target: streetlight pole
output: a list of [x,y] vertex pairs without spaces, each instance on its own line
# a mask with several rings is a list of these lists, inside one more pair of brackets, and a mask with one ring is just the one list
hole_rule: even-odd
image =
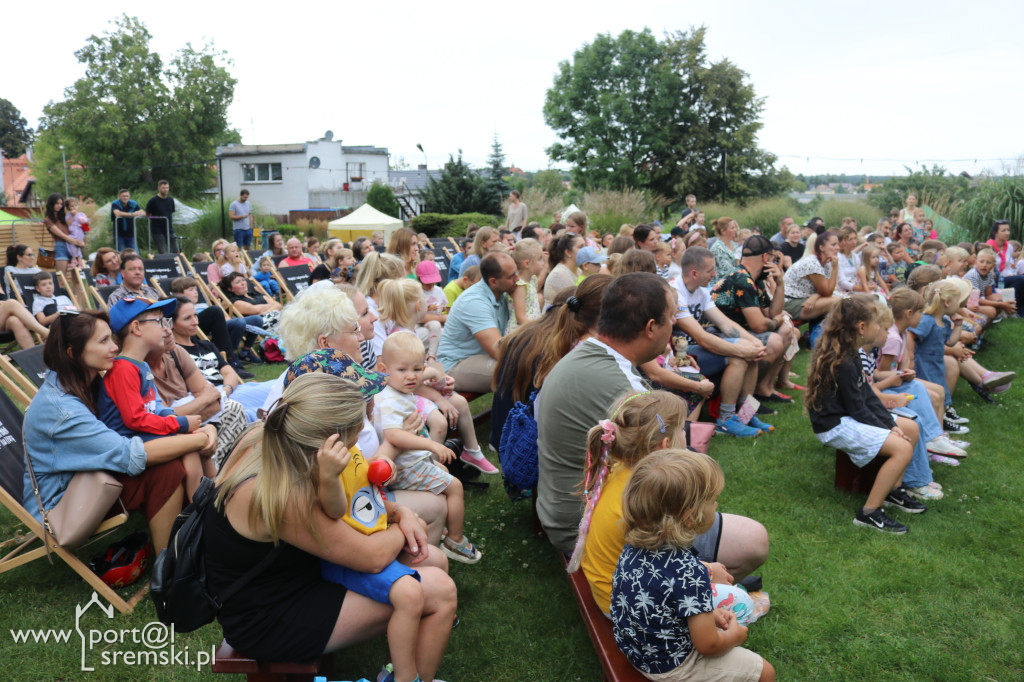
[[67,171],[66,158],[65,153],[65,149],[64,145],[59,145],[62,155],[62,162],[64,179],[65,187],[65,197],[69,197],[69,189]]
[[425,165],[424,163],[424,168],[426,171],[428,167],[428,163],[427,156],[421,143],[417,143],[416,145],[417,149],[423,153],[424,157]]

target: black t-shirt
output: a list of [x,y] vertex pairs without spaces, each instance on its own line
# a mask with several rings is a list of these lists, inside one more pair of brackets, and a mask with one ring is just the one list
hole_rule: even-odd
[[174,200],[169,196],[165,198],[155,195],[149,201],[146,206],[146,214],[152,217],[162,216],[168,220],[157,219],[150,221],[151,230],[161,232],[168,232],[170,227],[172,227],[172,218],[175,207]]
[[193,345],[179,345],[190,355],[205,378],[211,383],[218,386],[223,384],[224,380],[220,370],[228,364],[213,343],[193,337]]
[[794,264],[795,263],[802,258],[805,250],[805,245],[799,242],[796,246],[792,246],[788,241],[784,241],[781,246],[781,251],[784,256],[789,256]]

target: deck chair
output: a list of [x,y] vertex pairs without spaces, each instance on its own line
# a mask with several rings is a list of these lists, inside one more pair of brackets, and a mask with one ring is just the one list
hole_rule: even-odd
[[254,264],[258,263],[263,254],[267,250],[263,249],[250,249],[244,251],[250,263]]
[[[30,532],[25,534],[16,533],[14,537],[0,543],[0,574],[47,555],[55,555],[83,578],[91,588],[122,613],[130,613],[148,590],[148,584],[127,601],[105,583],[80,559],[70,550],[62,546],[48,530],[28,512],[21,502],[24,490],[24,479],[26,471],[23,447],[23,415],[8,395],[0,390],[0,427],[9,437],[0,440],[0,488],[0,501]],[[118,510],[101,522],[86,545],[105,536],[128,520],[128,513],[116,504]],[[29,549],[40,540],[43,545]],[[8,378],[4,372],[0,372],[0,376]]]
[[[0,355],[0,366],[7,362],[12,362],[21,370],[20,374],[26,376],[36,388],[42,386],[47,369],[43,357],[43,345],[37,345],[32,347],[10,353],[9,356]],[[10,368],[4,367],[10,377],[17,379]]]
[[90,286],[89,289],[98,305],[98,309],[109,312],[109,307],[107,300],[112,292],[117,289],[120,285],[108,285],[98,287]]
[[181,271],[179,261],[174,257],[166,257],[147,260],[143,261],[145,272],[147,277],[156,277],[160,278],[181,276]]
[[279,266],[280,262],[286,258],[287,258],[287,254],[283,255],[272,255],[271,257],[273,261],[275,268]]
[[309,277],[311,272],[310,268],[304,265],[286,267],[277,269],[278,279],[282,289],[290,300],[294,298],[298,293],[309,286]]

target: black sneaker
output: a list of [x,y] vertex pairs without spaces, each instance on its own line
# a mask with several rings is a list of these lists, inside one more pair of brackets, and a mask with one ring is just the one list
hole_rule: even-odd
[[900,535],[908,533],[908,527],[895,521],[885,514],[884,510],[878,509],[868,515],[863,514],[862,510],[858,510],[853,521],[854,525],[871,528],[879,531],[885,533]]
[[263,361],[249,348],[244,348],[237,353],[238,359],[242,362],[248,364],[262,364]]
[[235,372],[241,379],[246,380],[254,379],[256,375],[244,369],[236,369]]
[[964,435],[970,432],[969,427],[952,421],[947,418],[943,418],[943,430],[950,434],[960,435]]
[[771,416],[779,414],[776,410],[771,408],[764,404],[760,404],[758,408],[756,414],[763,416]]
[[887,496],[883,502],[883,506],[899,508],[906,513],[916,514],[925,512],[927,507],[909,495],[904,487],[900,486],[892,490]]
[[961,416],[958,414],[952,405],[945,408],[945,419],[954,424],[960,424],[960,425],[969,423],[969,419]]

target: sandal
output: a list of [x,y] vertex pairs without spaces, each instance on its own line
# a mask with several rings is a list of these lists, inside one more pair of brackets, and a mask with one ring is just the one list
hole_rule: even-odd
[[457,543],[450,538],[445,536],[441,544],[441,550],[452,560],[468,564],[476,564],[482,557],[481,552],[464,536],[462,541]]

